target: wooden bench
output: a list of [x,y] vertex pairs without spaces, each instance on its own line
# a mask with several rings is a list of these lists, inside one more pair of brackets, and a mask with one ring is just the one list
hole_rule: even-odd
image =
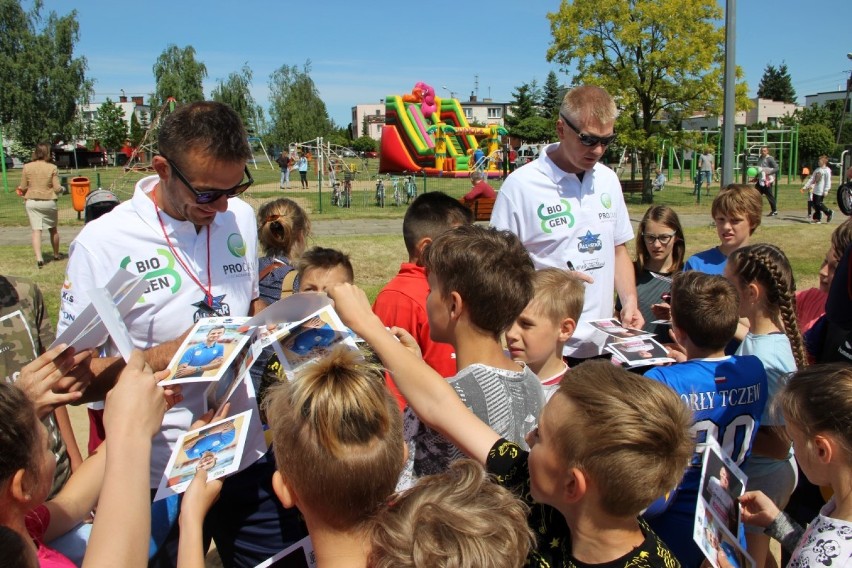
[[491,216],[495,201],[495,198],[481,197],[470,202],[466,202],[462,199],[458,199],[463,205],[472,211],[474,219],[474,221],[490,221]]
[[625,194],[642,193],[644,188],[644,181],[640,179],[633,180],[625,179],[620,180],[622,189],[622,193]]

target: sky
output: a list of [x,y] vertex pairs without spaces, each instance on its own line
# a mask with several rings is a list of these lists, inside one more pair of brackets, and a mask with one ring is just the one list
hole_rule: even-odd
[[[207,97],[219,81],[248,63],[254,74],[252,94],[266,111],[269,75],[284,64],[301,66],[310,59],[312,77],[332,119],[341,127],[351,122],[351,108],[360,103],[377,103],[390,94],[407,94],[418,80],[433,86],[440,97],[452,94],[465,101],[471,93],[500,102],[510,102],[514,88],[535,79],[541,84],[552,69],[562,84],[570,83],[572,71],[546,61],[546,52],[552,41],[547,13],[558,10],[558,0],[491,0],[487,2],[405,2],[382,0],[321,0],[310,2],[243,0],[147,0],[140,2],[44,0],[44,10],[63,15],[76,8],[81,35],[74,54],[87,57],[89,77],[95,80],[95,102],[116,101],[123,89],[127,96],[144,95],[146,104],[154,88],[152,65],[168,44],[195,47],[197,60],[206,64],[208,75],[203,87]],[[845,54],[852,51],[852,41],[848,32],[852,11],[849,0],[739,0],[736,9],[736,62],[742,67],[753,97],[766,65],[786,63],[801,105],[805,95],[844,89],[852,64]],[[21,0],[27,9],[33,1]]]

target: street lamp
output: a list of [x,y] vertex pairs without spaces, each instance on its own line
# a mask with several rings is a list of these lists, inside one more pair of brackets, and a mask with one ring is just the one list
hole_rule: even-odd
[[441,88],[449,92],[450,98],[455,99],[456,97],[456,92],[450,89],[446,86],[445,85]]
[[[839,145],[845,117],[846,110],[848,103],[850,95],[850,90],[852,90],[852,71],[850,71],[850,76],[847,82],[846,92],[841,112],[840,120],[839,124],[835,143]],[[852,60],[852,52],[847,53],[847,58]]]

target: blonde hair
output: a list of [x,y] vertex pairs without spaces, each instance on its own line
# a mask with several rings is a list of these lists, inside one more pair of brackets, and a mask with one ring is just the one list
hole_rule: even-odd
[[365,361],[360,354],[339,346],[324,358],[310,365],[291,382],[285,381],[269,389],[265,406],[272,433],[278,470],[303,503],[324,522],[338,530],[350,530],[363,524],[370,516],[393,492],[403,465],[403,447],[402,420],[397,405],[387,390],[380,368]]
[[579,121],[587,117],[593,118],[602,124],[609,124],[614,122],[618,114],[616,105],[614,100],[606,90],[598,86],[590,85],[583,85],[569,90],[565,95],[559,111],[570,119]]
[[311,231],[311,224],[306,212],[293,200],[285,198],[279,198],[264,204],[260,207],[257,214],[258,240],[267,256],[284,256],[291,260],[295,245],[304,244]]
[[578,321],[583,311],[585,288],[581,280],[562,269],[550,267],[537,270],[532,276],[533,290],[533,297],[530,304],[536,312],[546,316],[552,323],[559,325],[566,317]]
[[740,216],[746,219],[750,225],[750,235],[761,225],[762,205],[762,196],[753,186],[741,184],[729,184],[714,198],[711,208],[711,214],[714,218],[719,214],[730,216]]
[[570,380],[562,380],[555,396],[564,396],[573,404],[575,412],[568,416],[554,419],[559,423],[551,436],[565,467],[575,467],[586,473],[600,489],[601,507],[607,514],[622,517],[634,517],[651,503],[678,485],[694,451],[694,440],[691,433],[692,415],[680,398],[671,388],[651,379],[631,373],[613,365],[609,361],[589,360],[570,370]]
[[728,261],[733,273],[745,284],[756,282],[762,286],[766,293],[765,308],[775,314],[779,315],[786,335],[790,343],[797,367],[801,370],[807,364],[804,347],[797,319],[797,310],[795,294],[796,288],[792,269],[786,255],[775,245],[761,243],[744,247],[736,250],[729,256]]
[[400,494],[378,513],[371,534],[370,568],[413,568],[417,567],[454,568],[519,568],[524,565],[530,548],[535,542],[535,537],[527,522],[528,508],[508,490],[491,481],[481,466],[472,460],[462,459],[451,464],[448,471],[420,478],[415,486]]

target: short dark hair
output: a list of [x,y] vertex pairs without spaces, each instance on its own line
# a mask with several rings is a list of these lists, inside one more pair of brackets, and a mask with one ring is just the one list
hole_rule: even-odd
[[331,269],[339,266],[346,271],[349,282],[354,282],[354,270],[348,255],[336,249],[315,246],[303,253],[298,262],[298,272],[301,276],[306,270],[318,268]]
[[428,274],[433,274],[443,295],[458,292],[467,308],[471,323],[478,328],[497,337],[511,325],[533,297],[533,276],[535,271],[533,263],[517,236],[510,232],[473,225],[462,225],[449,229],[438,236],[423,251],[423,264]]
[[160,127],[157,140],[158,152],[181,165],[183,157],[192,152],[202,152],[215,160],[230,163],[247,161],[253,156],[248,143],[248,136],[240,117],[228,104],[211,101],[201,101],[180,106],[165,118]]
[[710,275],[695,271],[676,273],[672,281],[671,301],[671,315],[673,325],[682,330],[697,347],[705,349],[722,349],[733,337],[737,329],[739,306],[739,298],[735,287],[724,276]]
[[40,448],[36,448],[38,441],[38,421],[35,409],[33,404],[24,392],[17,387],[4,381],[0,381],[0,414],[3,418],[3,428],[0,428],[0,484],[4,483],[14,475],[17,470],[22,469],[32,471],[39,466],[38,459]]
[[446,230],[459,225],[467,225],[473,222],[472,212],[458,201],[445,193],[436,191],[421,194],[410,204],[405,214],[403,222],[403,236],[408,254],[412,255],[418,242],[425,237],[433,239]]

